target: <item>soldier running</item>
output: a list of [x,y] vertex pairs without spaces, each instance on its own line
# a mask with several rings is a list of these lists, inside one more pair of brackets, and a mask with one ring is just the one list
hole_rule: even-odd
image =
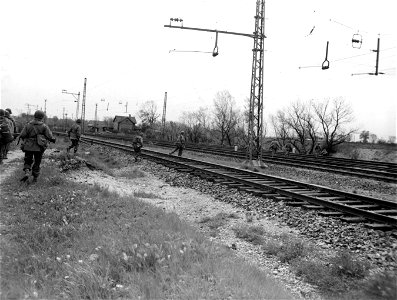
[[176,142],[176,147],[173,151],[169,153],[171,155],[177,151],[178,151],[178,156],[182,156],[182,153],[185,147],[185,142],[186,140],[184,135],[184,131],[181,131],[179,136]]
[[80,139],[81,135],[81,125],[80,127],[81,121],[82,120],[78,119],[76,121],[69,130],[68,132],[68,136],[70,139],[72,143],[68,148],[67,146],[67,150],[68,154],[70,150],[72,148],[74,148],[74,153],[76,153],[78,149]]
[[51,131],[47,125],[43,121],[45,117],[44,111],[37,110],[34,114],[34,120],[30,121],[23,129],[19,137],[23,140],[23,150],[25,154],[24,161],[24,165],[23,169],[25,173],[21,180],[23,182],[27,181],[30,175],[30,171],[32,171],[33,178],[33,182],[37,182],[37,179],[40,173],[40,166],[43,155],[48,143],[45,141],[50,141],[54,143],[56,140],[53,136]]
[[269,148],[271,152],[271,156],[273,157],[274,155],[280,147],[278,142],[277,140],[273,140],[271,143]]
[[135,162],[137,162],[140,157],[141,153],[141,149],[143,146],[143,140],[142,136],[138,134],[134,139],[132,144],[135,154]]

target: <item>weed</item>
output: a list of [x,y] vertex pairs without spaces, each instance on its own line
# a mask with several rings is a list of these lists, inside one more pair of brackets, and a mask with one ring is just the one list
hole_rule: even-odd
[[[7,238],[0,245],[2,257],[0,270],[2,298],[23,299],[136,299],[140,298],[169,299],[225,299],[231,296],[237,299],[292,299],[292,297],[264,274],[235,257],[233,252],[208,241],[191,227],[179,219],[176,214],[167,214],[163,210],[148,205],[134,198],[121,197],[98,185],[92,187],[62,180],[55,186],[38,184],[30,186],[28,191],[20,188],[16,178],[20,173],[16,173],[3,183],[7,188],[1,191],[0,208],[7,208],[7,217],[1,222],[7,225]],[[45,166],[43,170],[43,182],[49,182],[47,175],[54,176],[50,169],[58,170],[53,166]],[[230,214],[220,214],[214,218],[218,221],[234,216]]]
[[305,280],[311,284],[316,285],[322,292],[335,293],[341,292],[345,290],[346,286],[343,280],[333,274],[327,266],[323,263],[307,260],[299,260],[295,262],[295,268],[297,276],[302,276]]
[[240,238],[256,245],[259,245],[264,243],[264,236],[263,238],[264,231],[262,227],[260,226],[242,226],[238,227],[232,228],[238,238]]
[[277,256],[281,262],[290,262],[296,259],[306,256],[307,250],[304,244],[303,240],[292,237],[288,235],[282,235],[272,239],[268,239],[263,243],[263,247],[264,251],[268,254]]
[[369,264],[362,262],[358,260],[354,260],[350,254],[346,251],[341,251],[343,252],[338,252],[336,256],[331,259],[332,273],[336,274],[339,276],[346,276],[356,278],[362,278],[366,276],[369,268]]
[[[369,264],[353,259],[351,255],[345,251],[338,253],[327,262],[321,261],[315,261],[301,260],[295,261],[294,266],[297,275],[304,277],[306,281],[317,286],[322,292],[333,294],[340,294],[346,292],[348,286],[354,286],[355,282],[367,275]],[[379,284],[379,281],[374,281],[373,284]],[[378,285],[383,288],[383,284]]]

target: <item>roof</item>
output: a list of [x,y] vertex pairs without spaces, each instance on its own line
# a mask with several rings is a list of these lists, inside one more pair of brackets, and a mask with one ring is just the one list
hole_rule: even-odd
[[125,120],[126,119],[133,123],[134,124],[136,124],[137,123],[135,117],[119,116],[116,115],[113,120],[113,122],[115,122],[119,123]]

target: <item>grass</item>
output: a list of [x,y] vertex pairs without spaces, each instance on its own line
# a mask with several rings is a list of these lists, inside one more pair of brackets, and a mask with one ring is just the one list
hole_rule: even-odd
[[325,299],[358,299],[367,300],[388,299],[392,300],[397,298],[397,275],[390,272],[384,272],[373,276],[369,276],[369,270],[371,266],[368,262],[356,259],[348,251],[341,251],[336,253],[333,257],[327,258],[320,255],[316,254],[316,249],[308,245],[302,240],[287,234],[277,235],[268,235],[261,226],[247,225],[234,227],[233,229],[237,237],[253,244],[261,246],[265,254],[277,257],[281,262],[290,264],[296,275],[303,278],[307,282],[316,286]]
[[[176,214],[164,212],[132,197],[121,197],[98,184],[92,187],[67,181],[54,164],[44,166],[38,183],[33,185],[19,185],[20,170],[6,180],[0,202],[2,222],[5,226],[0,245],[2,255],[1,266],[1,284],[2,298],[79,299],[168,299],[225,299],[231,296],[235,299],[290,299],[294,298],[264,274],[235,257],[233,251],[212,243],[187,224],[181,221]],[[233,217],[229,215],[216,217],[219,221],[224,217]]]
[[227,214],[229,213],[219,213],[212,217],[207,216],[207,217],[202,218],[199,222],[199,223],[204,224],[211,230],[210,235],[214,237],[218,235],[219,231],[219,228],[227,224],[229,218],[236,218],[236,215],[233,213]]

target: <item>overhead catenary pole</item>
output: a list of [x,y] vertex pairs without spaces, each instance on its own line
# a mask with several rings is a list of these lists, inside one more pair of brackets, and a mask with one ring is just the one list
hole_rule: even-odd
[[96,132],[97,124],[97,108],[98,104],[96,102],[95,107],[95,123],[94,127],[95,125],[94,129]]
[[257,157],[258,161],[262,162],[262,150],[263,128],[263,64],[264,42],[265,35],[264,34],[264,27],[265,19],[264,15],[265,11],[264,6],[264,0],[258,0],[256,4],[255,26],[254,37],[254,41],[252,67],[251,87],[250,96],[250,109],[248,129],[249,141],[249,160],[252,161],[253,157],[254,144],[257,151]]
[[[249,144],[247,148],[248,152],[247,155],[250,162],[252,164],[254,148],[255,147],[257,151],[257,158],[260,164],[262,164],[262,151],[263,129],[263,64],[264,40],[266,37],[264,33],[264,28],[265,20],[264,16],[265,10],[265,0],[256,0],[255,30],[253,34],[242,33],[191,27],[184,27],[183,24],[180,26],[171,25],[171,22],[184,22],[183,20],[176,18],[171,18],[169,25],[164,25],[164,27],[211,32],[249,37],[254,39],[253,55],[251,80],[248,134]],[[213,53],[214,58],[218,53]]]
[[162,133],[164,139],[165,130],[166,114],[167,97],[167,92],[165,92],[163,108],[162,121]]
[[81,129],[83,134],[85,130],[85,114],[86,98],[86,86],[87,78],[85,78],[84,81],[83,97],[82,102],[82,109],[81,120],[82,124]]
[[376,54],[377,52],[376,59],[375,73],[376,77],[379,73],[378,74],[379,66],[379,61],[380,45],[380,39],[378,36],[377,47]]

